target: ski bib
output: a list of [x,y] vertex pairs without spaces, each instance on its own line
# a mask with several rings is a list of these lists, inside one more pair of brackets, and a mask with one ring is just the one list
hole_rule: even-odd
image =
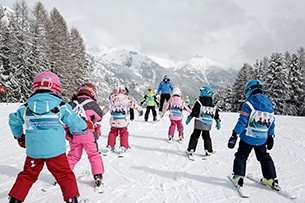
[[84,100],[81,104],[80,102],[79,104],[77,100],[75,100],[72,102],[76,104],[76,105],[73,109],[78,116],[86,121],[87,120],[88,120],[86,113],[83,107],[85,105],[93,101],[89,99]]
[[30,110],[31,109],[27,106],[25,110],[25,116],[24,114],[25,122],[25,129],[28,130],[48,130],[51,128],[57,128],[61,125],[63,125],[62,120],[61,122],[61,117],[59,108],[62,104],[59,105],[48,112],[44,114],[38,114]]
[[248,125],[246,131],[246,135],[250,137],[257,138],[267,138],[268,134],[268,131],[270,127],[274,121],[274,112],[271,113],[267,112],[259,111],[254,109],[253,105],[248,101],[247,104],[251,109],[252,110],[250,115],[249,118]]
[[199,100],[197,100],[199,103],[201,107],[200,108],[200,113],[198,118],[195,119],[199,120],[205,124],[211,126],[213,121],[214,116],[216,111],[216,107],[207,106],[203,106]]
[[112,103],[110,105],[110,113],[113,119],[118,120],[126,120],[127,109],[128,109],[126,104],[124,103],[126,102],[121,101],[121,98],[117,96],[118,97],[114,97]]
[[172,104],[170,108],[170,115],[179,117],[182,116],[183,109],[184,105],[184,103],[180,102],[182,103],[176,104]]

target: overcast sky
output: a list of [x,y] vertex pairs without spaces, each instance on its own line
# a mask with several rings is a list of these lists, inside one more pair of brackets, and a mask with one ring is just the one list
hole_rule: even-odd
[[[240,68],[245,63],[254,64],[257,59],[261,59],[265,56],[270,56],[274,52],[283,52],[288,51],[292,54],[305,44],[305,0],[41,0],[46,9],[50,12],[52,8],[56,7],[68,24],[69,28],[74,27],[79,30],[88,46],[105,46],[132,49],[142,54],[154,55],[161,58],[173,60],[188,60],[197,55],[205,56],[236,68]],[[12,7],[16,0],[0,0],[1,5]],[[25,0],[31,10],[38,0]]]

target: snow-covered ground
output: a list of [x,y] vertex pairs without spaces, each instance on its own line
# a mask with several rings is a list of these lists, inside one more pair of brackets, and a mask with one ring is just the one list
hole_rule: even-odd
[[[167,134],[169,123],[167,115],[158,122],[144,122],[142,117],[137,117],[129,126],[131,151],[123,158],[118,158],[116,154],[112,153],[107,156],[102,156],[106,170],[104,175],[105,191],[102,195],[93,192],[93,181],[91,176],[79,181],[80,201],[89,198],[91,202],[100,203],[105,202],[152,203],[191,203],[250,202],[254,203],[273,202],[305,202],[305,160],[304,156],[305,150],[305,117],[276,116],[276,132],[275,147],[270,151],[275,163],[281,187],[296,194],[297,199],[290,200],[247,179],[245,183],[251,198],[244,199],[239,196],[232,184],[226,176],[231,173],[233,160],[236,149],[232,150],[227,148],[227,141],[238,117],[238,113],[221,113],[222,129],[218,131],[214,128],[211,133],[215,154],[206,160],[202,160],[200,156],[203,152],[202,138],[200,138],[196,153],[198,154],[195,161],[188,160],[185,153],[190,135],[193,129],[193,120],[185,129],[185,141],[181,145],[176,141],[167,144]],[[8,202],[8,193],[18,173],[22,169],[25,156],[25,150],[19,147],[9,130],[8,121],[8,114],[18,108],[19,104],[8,104],[0,103],[0,110],[1,114],[0,121],[1,134],[0,161],[0,203]],[[48,193],[40,190],[52,182],[53,178],[45,167],[40,176],[38,181],[34,184],[24,203],[52,203],[63,202],[59,186],[49,187]],[[260,177],[262,173],[253,151],[248,160],[247,172]],[[100,148],[104,151],[107,141],[107,135],[109,131],[109,113],[103,118],[102,135],[99,141]],[[82,159],[74,169],[77,176],[85,170],[90,169],[89,163],[85,153]]]

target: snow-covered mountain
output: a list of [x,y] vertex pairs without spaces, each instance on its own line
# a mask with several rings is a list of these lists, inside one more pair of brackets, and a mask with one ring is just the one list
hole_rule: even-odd
[[[209,85],[216,90],[225,88],[226,86],[231,85],[237,75],[237,71],[221,63],[212,60],[204,56],[196,56],[188,61],[174,61],[158,58],[154,56],[143,55],[133,50],[109,48],[104,47],[98,50],[88,49],[90,54],[95,59],[95,69],[93,73],[94,77],[93,81],[99,86],[101,85],[105,88],[101,88],[108,94],[114,86],[120,84],[124,85],[130,89],[130,95],[139,101],[149,87],[157,89],[160,82],[163,79],[164,75],[168,75],[175,87],[180,87],[184,95],[187,95],[193,98],[197,97],[199,93],[198,90],[201,85]],[[103,98],[108,98],[102,92]]]

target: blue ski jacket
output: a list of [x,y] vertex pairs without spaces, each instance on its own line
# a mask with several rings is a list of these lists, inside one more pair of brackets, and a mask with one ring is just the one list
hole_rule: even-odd
[[71,131],[86,131],[87,127],[86,122],[82,119],[73,111],[71,106],[63,101],[62,99],[50,92],[44,92],[42,93],[37,93],[29,98],[26,104],[21,105],[17,111],[9,114],[9,125],[13,135],[16,138],[20,137],[24,132],[25,138],[26,153],[29,157],[36,158],[53,158],[66,152],[66,145],[64,125],[68,125]]
[[162,81],[162,83],[161,81],[158,87],[157,92],[159,95],[161,91],[161,94],[170,94],[171,92],[171,90],[172,92],[174,88],[171,82],[170,81],[166,82]]
[[[234,132],[239,135],[241,139],[250,145],[256,146],[260,146],[266,143],[268,136],[274,136],[275,120],[273,115],[274,109],[270,99],[262,94],[254,94],[248,98],[247,102],[244,103],[241,110],[238,121],[234,128]],[[249,127],[255,133],[248,133]],[[259,115],[254,117],[254,112],[259,112],[255,115]],[[249,122],[255,123],[249,126]],[[267,114],[270,117],[266,117]],[[256,118],[260,116],[262,118]],[[269,120],[270,122],[266,121],[264,120]],[[271,117],[271,119],[267,118]],[[263,120],[263,122],[259,121]]]

